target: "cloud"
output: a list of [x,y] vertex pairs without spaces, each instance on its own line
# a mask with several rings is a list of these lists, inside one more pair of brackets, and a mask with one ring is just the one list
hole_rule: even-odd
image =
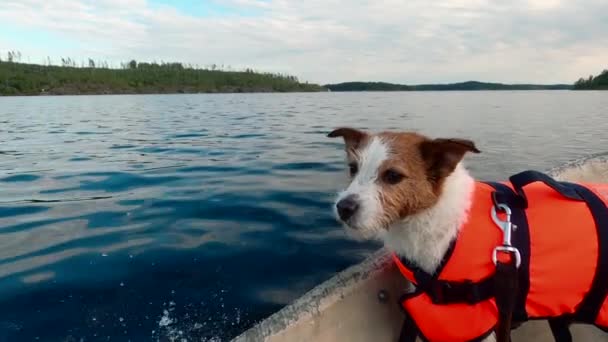
[[608,21],[604,20],[603,13],[608,13],[608,3],[604,0],[515,0],[511,1],[471,0],[404,1],[390,0],[364,1],[311,0],[305,1],[283,0],[233,0],[208,2],[206,6],[217,6],[204,14],[170,6],[171,2],[136,0],[72,0],[3,0],[0,6],[0,26],[10,26],[13,32],[37,30],[73,45],[68,51],[61,51],[59,47],[42,52],[35,42],[17,37],[4,37],[0,32],[0,40],[38,61],[48,55],[59,57],[69,55],[77,59],[92,57],[117,62],[134,58],[140,60],[173,60],[202,65],[214,63],[294,74],[303,79],[320,83],[353,80],[381,80],[406,83],[446,82],[474,79],[509,82],[572,82],[581,76],[596,73],[604,69],[608,54]]

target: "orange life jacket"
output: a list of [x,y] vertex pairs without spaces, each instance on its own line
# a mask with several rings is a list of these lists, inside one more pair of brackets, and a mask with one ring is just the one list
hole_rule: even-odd
[[608,208],[608,184],[599,184],[559,182],[540,172],[526,171],[510,177],[510,183],[476,182],[472,204],[467,221],[461,228],[434,274],[428,274],[406,260],[393,254],[394,260],[401,273],[416,286],[416,291],[401,298],[400,303],[422,339],[430,341],[473,341],[482,339],[494,330],[498,316],[494,293],[495,265],[492,260],[493,249],[503,243],[503,232],[498,228],[491,215],[492,208],[499,203],[508,205],[512,212],[511,220],[516,227],[513,231],[512,242],[521,255],[521,264],[517,272],[519,284],[512,320],[521,322],[532,319],[565,320],[593,324],[603,329],[608,328]]

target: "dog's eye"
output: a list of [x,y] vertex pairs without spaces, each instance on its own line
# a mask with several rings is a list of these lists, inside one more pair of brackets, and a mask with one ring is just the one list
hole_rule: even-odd
[[395,170],[391,169],[389,169],[383,173],[382,177],[385,182],[389,184],[396,184],[402,181],[405,177],[404,175]]
[[349,163],[349,168],[351,176],[357,175],[356,174],[358,171],[358,167],[356,163],[351,163],[350,165]]

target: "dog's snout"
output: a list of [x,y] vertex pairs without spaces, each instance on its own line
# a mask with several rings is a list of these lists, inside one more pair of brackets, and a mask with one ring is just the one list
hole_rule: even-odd
[[342,221],[347,221],[355,214],[359,207],[358,201],[355,195],[350,195],[345,198],[339,201],[336,205],[338,213]]

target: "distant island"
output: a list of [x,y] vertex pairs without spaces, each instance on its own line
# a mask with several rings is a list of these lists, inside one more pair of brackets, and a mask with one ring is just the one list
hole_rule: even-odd
[[597,76],[591,76],[587,79],[582,78],[575,82],[574,87],[575,90],[608,90],[608,70],[604,70]]
[[78,66],[70,59],[62,59],[62,66],[17,63],[13,60],[0,62],[0,95],[68,95],[101,94],[154,94],[177,93],[229,93],[252,92],[304,92],[325,90],[320,86],[315,84],[303,83],[293,76],[278,74],[257,72],[249,69],[242,71],[231,71],[221,70],[215,65],[204,68],[197,68],[177,63],[151,63],[132,61],[123,64],[121,68],[109,68],[107,63],[96,63],[90,59],[86,66]]
[[488,90],[565,90],[572,89],[573,85],[563,84],[540,85],[536,84],[513,84],[491,83],[475,81],[469,81],[460,83],[440,84],[405,85],[382,82],[349,82],[334,84],[328,84],[323,87],[333,91],[465,91]]
[[430,84],[410,85],[398,84],[383,82],[348,82],[333,84],[327,84],[322,87],[336,92],[359,91],[468,91],[491,90],[608,90],[608,70],[605,70],[597,76],[591,76],[587,79],[581,78],[572,85],[568,84],[513,84],[493,83],[474,81],[469,81],[456,83],[440,84]]

